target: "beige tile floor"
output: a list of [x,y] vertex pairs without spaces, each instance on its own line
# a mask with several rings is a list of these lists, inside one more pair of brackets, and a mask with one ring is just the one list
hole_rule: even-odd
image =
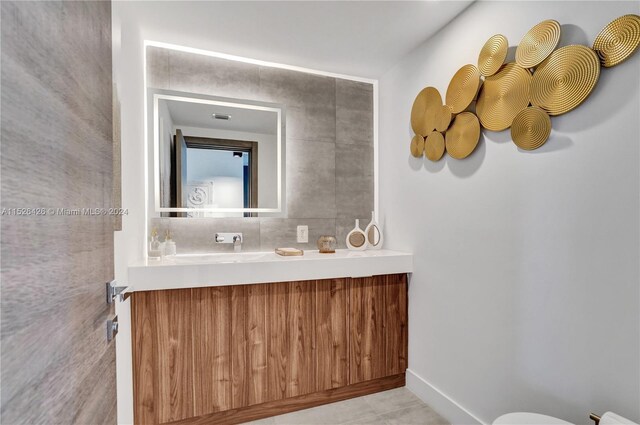
[[398,388],[392,390],[294,412],[249,423],[253,425],[353,425],[368,425],[449,425],[449,423],[436,412],[418,398],[406,388]]

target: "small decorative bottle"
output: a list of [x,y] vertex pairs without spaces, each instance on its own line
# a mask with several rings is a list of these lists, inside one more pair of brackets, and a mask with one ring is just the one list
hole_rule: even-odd
[[372,211],[372,216],[371,221],[365,230],[366,237],[367,239],[368,247],[372,249],[381,249],[383,244],[383,234],[378,224],[375,219],[375,213],[376,212]]
[[365,250],[367,246],[366,237],[365,233],[361,230],[359,224],[359,219],[355,219],[355,228],[349,232],[346,239],[346,243],[347,247],[351,250],[360,251]]
[[175,256],[176,254],[176,243],[172,240],[170,231],[168,230],[167,229],[165,236],[164,255],[167,256]]
[[162,255],[161,246],[160,240],[159,242],[158,238],[158,234],[157,230],[153,227],[151,234],[151,240],[149,246],[149,251],[148,255],[149,259],[160,260]]
[[317,241],[317,246],[319,250],[319,253],[335,253],[337,242],[334,236],[325,235],[320,237]]

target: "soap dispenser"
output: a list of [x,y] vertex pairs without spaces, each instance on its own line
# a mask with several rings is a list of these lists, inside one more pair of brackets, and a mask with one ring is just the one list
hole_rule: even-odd
[[149,246],[149,251],[148,255],[149,259],[159,260],[162,255],[161,244],[158,238],[158,234],[157,230],[153,227],[151,234],[151,240]]
[[167,256],[175,256],[176,254],[176,245],[175,241],[173,241],[171,237],[171,233],[168,229],[165,234],[165,238],[164,255]]

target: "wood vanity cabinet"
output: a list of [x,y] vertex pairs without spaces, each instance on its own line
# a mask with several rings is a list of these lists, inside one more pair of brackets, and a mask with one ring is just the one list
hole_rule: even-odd
[[132,320],[135,424],[154,424],[177,423],[185,424],[238,423],[405,385],[407,361],[407,282],[406,273],[362,278],[351,278],[140,292],[132,293]]

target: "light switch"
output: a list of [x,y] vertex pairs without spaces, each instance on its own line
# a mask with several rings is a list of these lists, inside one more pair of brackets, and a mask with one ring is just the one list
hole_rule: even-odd
[[300,225],[298,226],[297,227],[297,242],[300,243],[308,243],[308,226],[306,225]]

